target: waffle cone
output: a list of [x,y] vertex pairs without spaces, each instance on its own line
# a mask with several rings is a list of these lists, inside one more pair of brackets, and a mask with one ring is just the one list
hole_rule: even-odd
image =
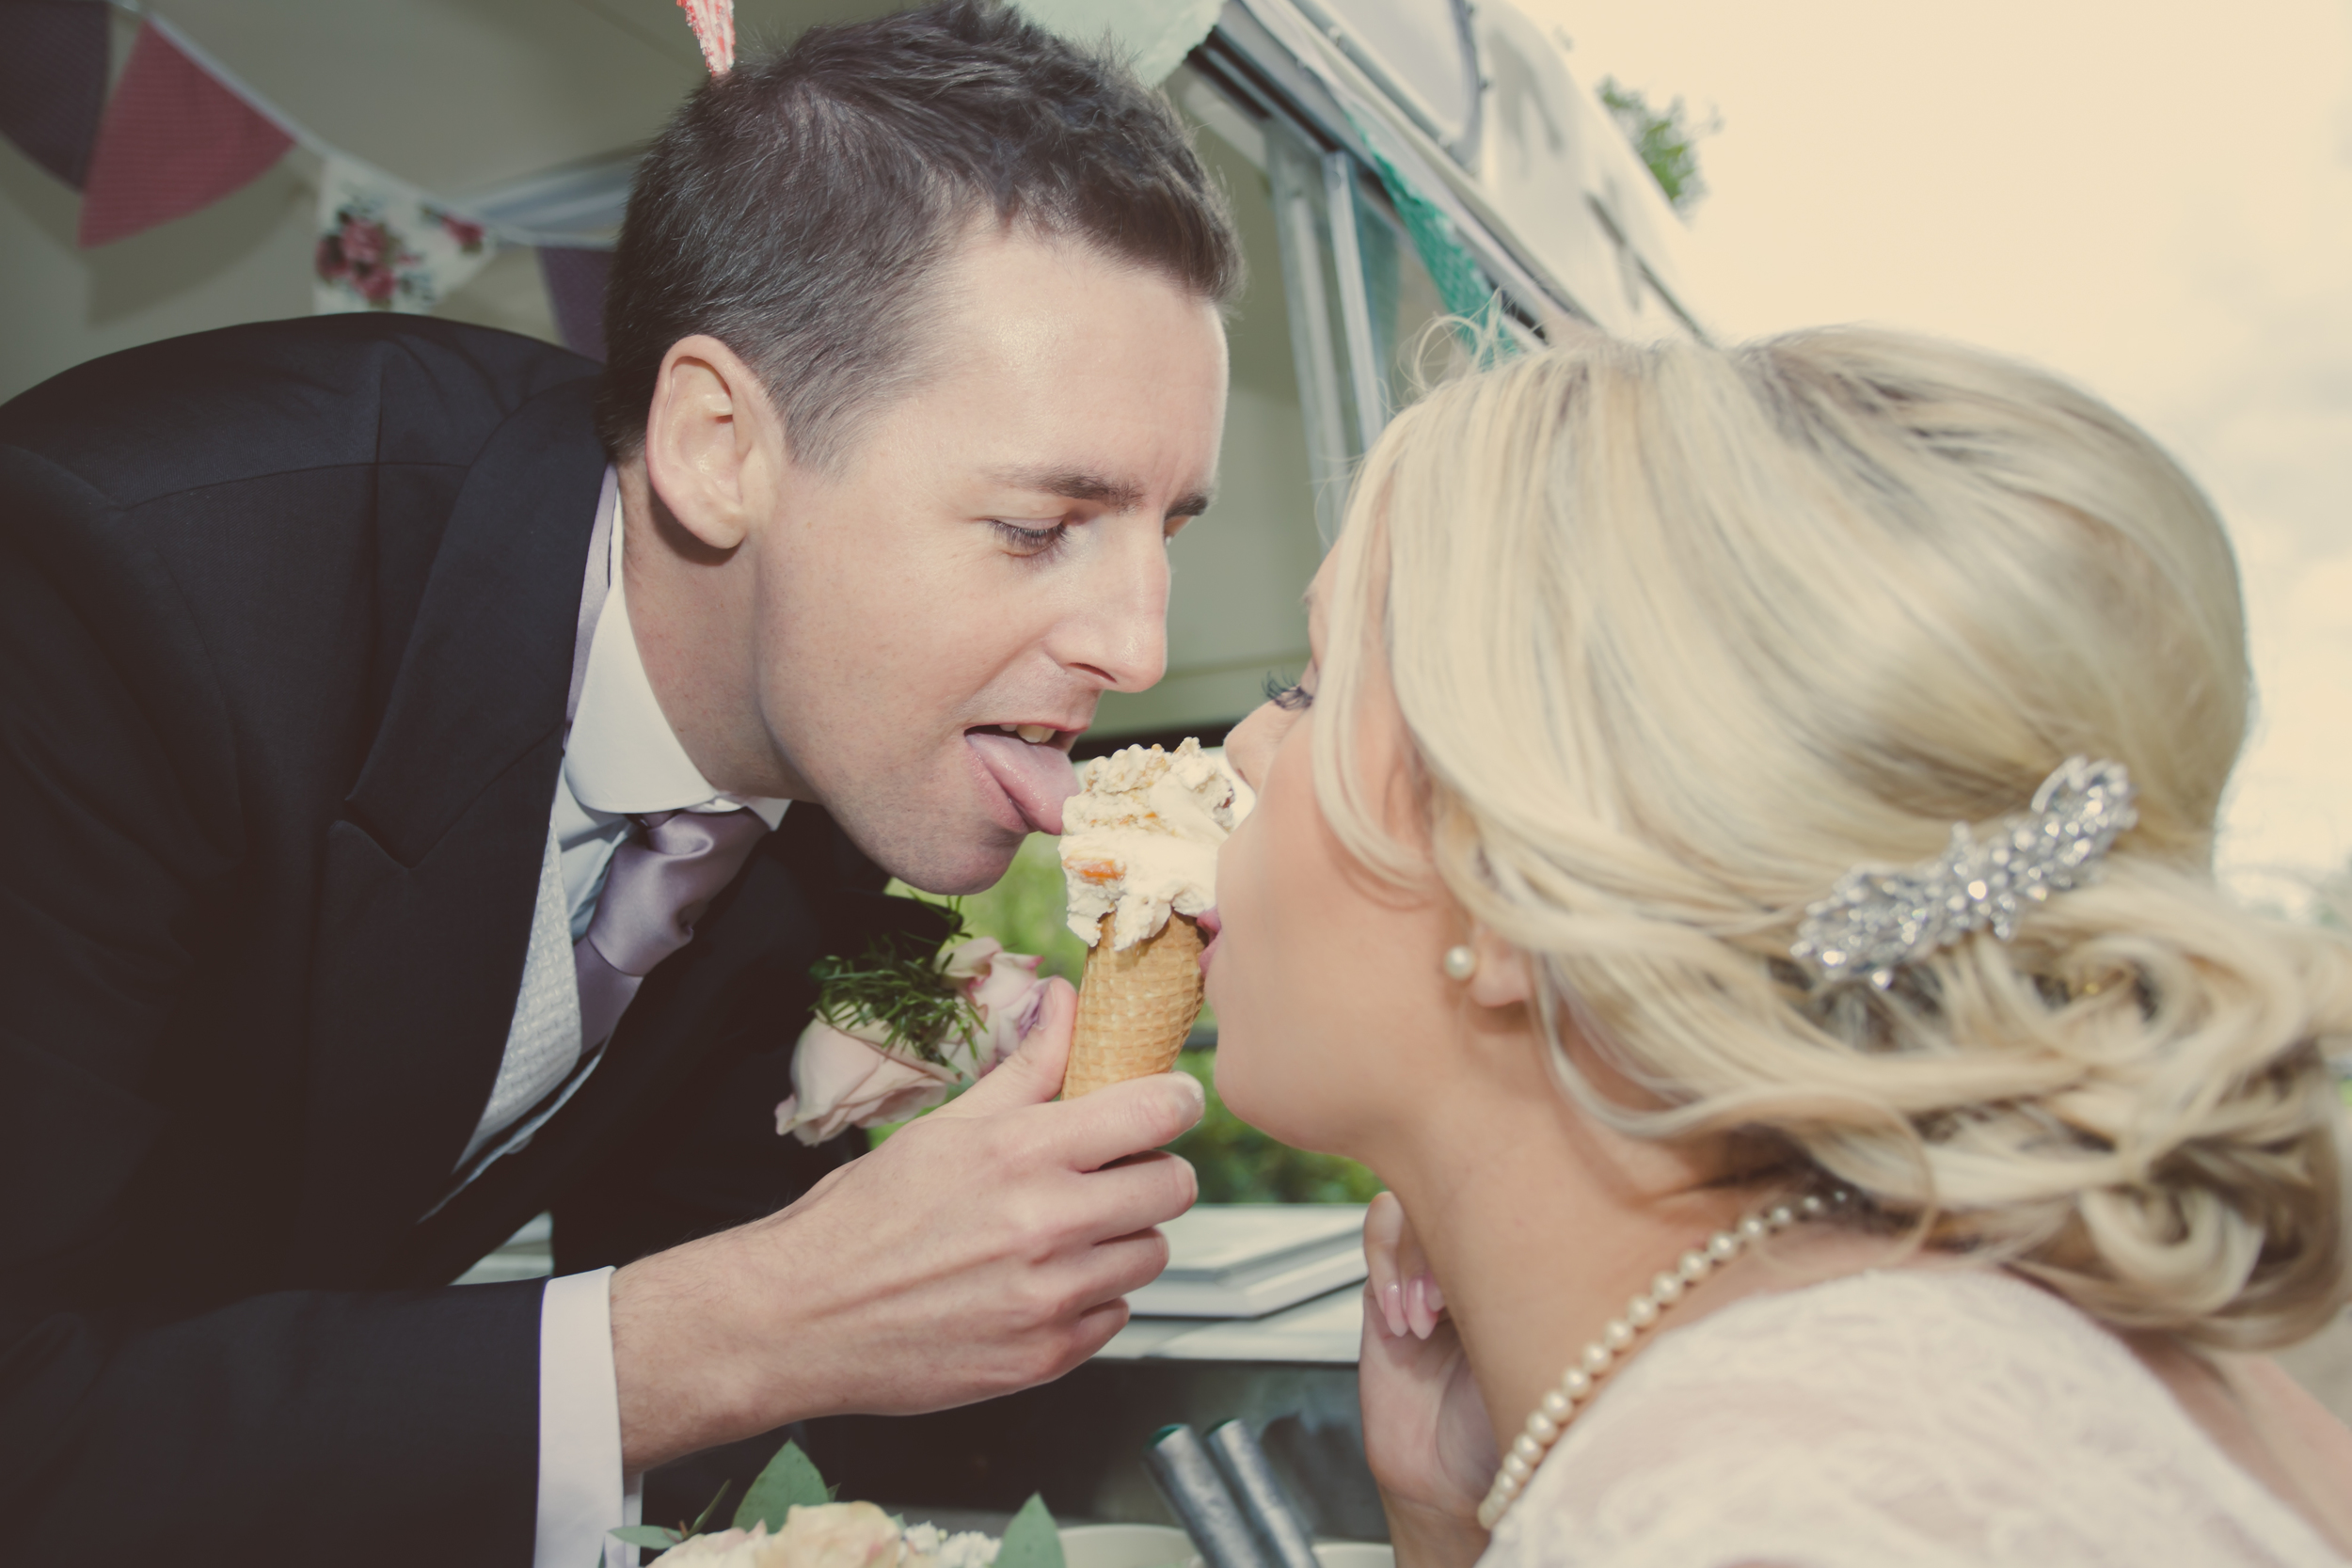
[[1075,1029],[1062,1095],[1070,1100],[1112,1084],[1171,1069],[1201,1006],[1202,979],[1198,960],[1202,943],[1194,919],[1172,913],[1160,932],[1121,952],[1112,950],[1112,916],[1105,915],[1085,962],[1077,1003]]

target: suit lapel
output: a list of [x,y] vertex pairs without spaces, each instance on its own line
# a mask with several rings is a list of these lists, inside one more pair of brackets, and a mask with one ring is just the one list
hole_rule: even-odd
[[714,1052],[789,1051],[816,997],[808,967],[823,953],[859,951],[878,930],[925,927],[930,918],[911,901],[880,895],[882,874],[865,862],[819,808],[798,804],[699,924],[694,941],[654,971],[624,1017],[603,1059],[571,1101],[523,1149],[496,1163],[405,1244],[376,1283],[411,1286],[447,1280],[504,1239],[520,1220],[555,1203],[566,1184],[628,1137],[629,1131],[692,1079]]
[[592,434],[593,380],[555,387],[518,408],[485,446],[454,504],[379,728],[340,820],[330,825],[318,919],[319,954],[310,1009],[297,1272],[311,1284],[360,1283],[440,1194],[496,1075],[522,969],[558,768],[581,575],[605,462]]

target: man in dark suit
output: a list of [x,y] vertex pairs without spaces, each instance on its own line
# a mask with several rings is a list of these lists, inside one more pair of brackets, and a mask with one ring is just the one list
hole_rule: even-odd
[[[647,1468],[813,1414],[934,1409],[1050,1379],[1101,1347],[1166,1252],[1152,1227],[1191,1201],[1190,1171],[1153,1149],[1199,1114],[1181,1074],[1053,1104],[1072,1010],[1066,986],[1020,1055],[955,1104],[855,1163],[774,1135],[816,958],[914,918],[884,875],[948,894],[993,883],[1027,831],[1057,829],[1072,742],[1103,691],[1149,686],[1163,663],[1167,536],[1206,503],[1223,410],[1222,325],[1239,261],[1224,208],[1166,107],[1117,70],[981,4],[955,4],[808,38],[702,89],[647,156],[614,266],[605,369],[525,340],[410,318],[345,318],[228,329],[87,364],[0,408],[0,813],[15,831],[0,889],[0,1487],[12,1559],[585,1564]],[[447,1282],[534,1212],[556,1213],[556,1281],[453,1288]]]

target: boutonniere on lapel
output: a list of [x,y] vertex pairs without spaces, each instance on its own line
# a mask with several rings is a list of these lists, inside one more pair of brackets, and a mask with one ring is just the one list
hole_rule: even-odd
[[814,1146],[848,1129],[900,1121],[943,1102],[950,1089],[974,1082],[1009,1055],[1035,1022],[1045,998],[1037,956],[1009,953],[993,938],[966,938],[961,916],[949,910],[956,929],[938,949],[914,946],[904,937],[876,939],[857,959],[828,956],[811,967],[820,988],[815,1016],[798,1041],[792,1068],[794,1093],[776,1107],[777,1130]]

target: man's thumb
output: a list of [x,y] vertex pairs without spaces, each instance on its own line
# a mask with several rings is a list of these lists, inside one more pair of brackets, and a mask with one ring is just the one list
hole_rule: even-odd
[[944,1109],[977,1114],[990,1114],[1051,1101],[1060,1093],[1074,1026],[1076,992],[1067,980],[1053,976],[1044,982],[1045,991],[1037,1021],[1009,1057]]

